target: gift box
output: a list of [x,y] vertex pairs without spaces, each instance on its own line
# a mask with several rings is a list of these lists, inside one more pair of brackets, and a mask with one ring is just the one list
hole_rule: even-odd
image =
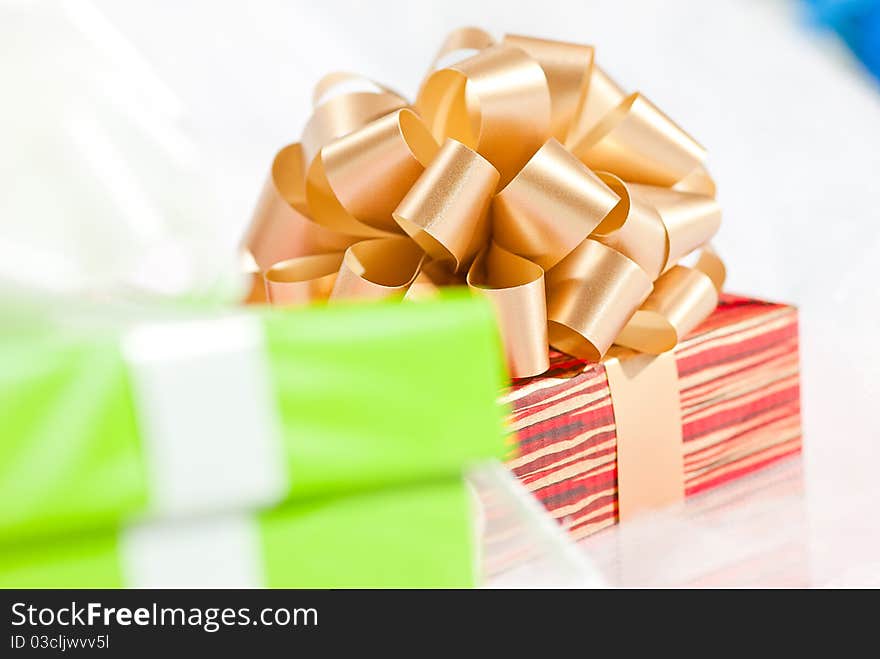
[[587,587],[602,586],[605,580],[501,464],[492,462],[470,467],[466,476],[369,490],[355,494],[289,502],[267,511],[237,511],[185,519],[136,522],[33,542],[4,543],[0,569],[0,587],[284,587],[307,588],[352,587],[522,587],[526,586]]
[[497,397],[504,371],[491,307],[467,296],[448,295],[412,307],[386,304],[296,311],[244,309],[126,309],[121,314],[67,313],[37,321],[11,309],[1,334],[0,416],[5,420],[0,445],[0,586],[468,586],[477,582],[479,512],[463,473],[475,464],[503,456],[510,447]]
[[[717,309],[674,349],[681,437],[682,495],[690,496],[721,485],[801,452],[797,309],[790,306],[724,294]],[[588,364],[556,352],[547,375],[516,381],[503,398],[512,408],[511,425],[517,434],[519,454],[508,463],[515,474],[574,538],[583,538],[619,521],[618,438],[615,403],[604,364]]]
[[469,587],[475,583],[475,542],[469,491],[460,477],[421,484],[372,490],[355,495],[292,502],[260,513],[229,513],[192,519],[126,525],[120,530],[97,530],[36,544],[26,543],[5,547],[0,567],[0,587],[299,587]]
[[722,294],[727,268],[710,243],[722,221],[704,147],[641,93],[627,91],[600,68],[592,46],[517,35],[496,38],[478,28],[461,28],[447,36],[412,102],[391,88],[373,83],[372,92],[346,92],[352,74],[330,73],[315,86],[315,108],[298,141],[277,153],[242,246],[247,271],[254,279],[249,301],[285,305],[396,298],[408,305],[449,286],[464,286],[493,305],[513,386],[503,399],[512,406],[511,425],[518,436],[518,452],[508,463],[524,484],[576,538],[637,514],[662,507],[800,450],[795,309]]

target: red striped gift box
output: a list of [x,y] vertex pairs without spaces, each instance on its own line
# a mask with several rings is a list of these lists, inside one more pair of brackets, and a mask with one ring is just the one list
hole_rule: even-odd
[[[715,312],[675,348],[680,385],[686,497],[722,485],[801,451],[797,310],[793,307],[724,294]],[[540,376],[516,381],[503,398],[512,408],[512,420],[519,446],[518,456],[508,462],[515,475],[577,539],[616,523],[618,518],[615,420],[604,365],[585,363],[560,353],[551,354],[551,370]]]

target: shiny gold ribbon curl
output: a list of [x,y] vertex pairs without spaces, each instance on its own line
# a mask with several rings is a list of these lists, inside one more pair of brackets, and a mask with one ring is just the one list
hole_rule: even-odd
[[[346,91],[360,76],[334,72],[320,81],[314,91],[315,108],[298,141],[277,154],[243,243],[246,268],[257,282],[248,300],[283,305],[394,297],[412,301],[434,294],[438,287],[465,284],[494,305],[512,377],[533,376],[548,369],[548,345],[591,362],[602,359],[613,344],[652,355],[666,352],[714,310],[724,279],[724,264],[707,245],[721,224],[714,183],[704,165],[705,149],[640,93],[628,93],[596,65],[594,47],[512,35],[498,42],[479,28],[463,28],[447,36],[413,103],[388,87],[360,78],[360,89]],[[684,266],[681,260],[696,252],[702,254],[694,267]]]

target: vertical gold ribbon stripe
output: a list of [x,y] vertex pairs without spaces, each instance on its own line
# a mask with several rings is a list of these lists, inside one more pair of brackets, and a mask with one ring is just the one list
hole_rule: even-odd
[[684,499],[684,461],[677,366],[672,352],[659,355],[629,355],[610,358],[604,362],[614,413],[617,438],[618,510],[620,520],[624,522],[646,511],[673,504]]

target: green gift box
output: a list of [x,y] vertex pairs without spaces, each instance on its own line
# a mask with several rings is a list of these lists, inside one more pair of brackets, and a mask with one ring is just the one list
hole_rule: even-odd
[[473,585],[477,577],[474,527],[472,523],[470,494],[461,479],[449,478],[435,482],[389,487],[353,494],[292,501],[266,511],[228,513],[183,520],[131,524],[118,530],[101,530],[45,541],[7,547],[0,562],[0,587],[348,587],[465,587]]
[[[197,551],[178,538],[200,529],[217,534],[217,555],[239,543],[251,549],[250,585],[465,585],[473,581],[472,512],[461,476],[464,466],[505,454],[504,409],[495,402],[505,374],[491,309],[478,299],[453,295],[432,302],[315,308],[303,311],[265,310],[216,311],[103,327],[8,327],[3,331],[0,412],[4,422],[0,456],[0,579],[4,585],[175,585],[174,578],[143,579],[127,570],[138,563],[137,538],[161,556],[163,543],[185,554]],[[223,523],[247,530],[224,544]]]

